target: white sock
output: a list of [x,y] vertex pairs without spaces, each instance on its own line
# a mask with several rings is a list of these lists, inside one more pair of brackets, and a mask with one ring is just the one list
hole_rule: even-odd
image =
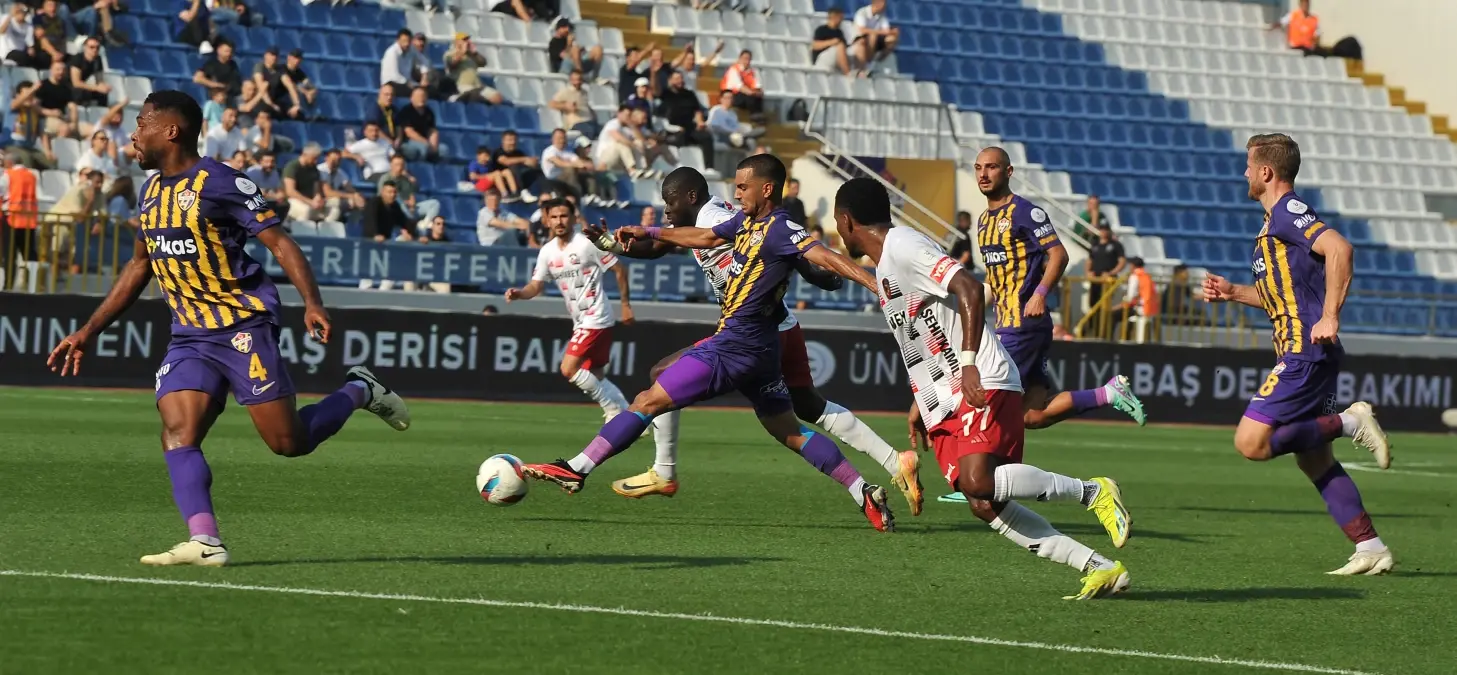
[[568,461],[568,465],[575,471],[584,474],[590,473],[595,467],[596,463],[584,453],[581,453]]
[[1034,466],[1023,464],[1005,464],[997,467],[994,473],[994,492],[992,502],[1008,502],[1014,499],[1032,499],[1038,501],[1083,501],[1085,481],[1048,472]]
[[678,422],[680,411],[674,410],[658,416],[654,418],[653,422],[656,451],[653,469],[661,477],[668,480],[675,479],[676,454],[678,435]]
[[[600,380],[587,369],[581,368],[568,380],[599,404],[609,418],[621,413],[626,407],[625,403],[618,404],[622,397],[621,392],[606,379]],[[616,397],[612,396],[615,391]]]
[[629,405],[620,389],[611,380],[604,377],[599,382],[599,388],[610,401],[610,408],[604,406],[604,411],[611,416],[615,416],[627,410]]
[[1356,543],[1356,552],[1378,552],[1386,550],[1386,546],[1379,537]]
[[1345,437],[1353,437],[1359,427],[1359,421],[1354,415],[1344,412],[1339,414],[1342,425],[1342,435]]
[[211,546],[222,546],[220,539],[218,538],[207,535],[193,535],[189,539]]
[[863,508],[864,504],[864,499],[863,488],[866,484],[863,477],[857,479],[848,486],[848,489],[856,503]]
[[898,453],[850,411],[836,403],[827,401],[824,412],[815,423],[857,450],[869,456],[883,466],[891,476],[899,475]]
[[1039,514],[1014,502],[1007,502],[998,517],[989,524],[993,529],[1017,545],[1051,561],[1068,565],[1080,571],[1098,568],[1105,564],[1111,568],[1112,562],[1097,554],[1094,550],[1059,532]]

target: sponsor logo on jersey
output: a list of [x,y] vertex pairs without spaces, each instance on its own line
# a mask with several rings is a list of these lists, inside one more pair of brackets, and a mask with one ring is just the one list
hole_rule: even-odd
[[1007,262],[1008,256],[1007,251],[988,251],[984,253],[984,262],[988,265],[1002,264]]
[[930,273],[931,278],[940,285],[948,274],[957,263],[949,257],[943,256],[940,260],[936,262]]
[[197,255],[198,251],[197,241],[190,237],[182,239],[170,239],[162,235],[148,239],[149,252],[155,252],[160,251],[163,255],[172,256]]
[[178,192],[176,196],[177,205],[179,209],[185,211],[189,210],[196,204],[197,198],[197,193],[191,189]]
[[1306,214],[1295,219],[1293,226],[1296,228],[1302,228],[1314,222],[1316,217],[1314,214]]
[[1266,262],[1263,256],[1258,256],[1253,261],[1251,269],[1253,274],[1257,276],[1262,275],[1266,272],[1267,267]]
[[1054,233],[1055,229],[1053,225],[1049,223],[1037,228],[1033,233],[1035,238],[1039,238],[1045,237]]
[[253,343],[253,339],[250,332],[238,332],[231,339],[231,343],[234,348],[241,353],[250,353]]
[[265,197],[261,195],[255,195],[247,200],[245,203],[246,208],[250,210],[256,211],[262,208],[266,205],[267,201]]

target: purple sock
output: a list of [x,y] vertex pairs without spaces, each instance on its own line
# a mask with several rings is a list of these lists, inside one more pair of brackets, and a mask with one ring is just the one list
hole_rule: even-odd
[[632,445],[641,435],[650,423],[652,418],[642,413],[628,411],[621,413],[604,424],[599,433],[582,451],[592,462],[594,468]]
[[830,477],[848,488],[862,478],[860,473],[851,465],[835,443],[826,436],[812,432],[806,432],[806,440],[800,452],[804,459],[822,473]]
[[203,535],[219,539],[219,533],[210,497],[212,475],[202,451],[196,446],[183,446],[163,453],[173,488],[174,501],[192,536]]
[[1342,435],[1342,424],[1339,415],[1328,415],[1309,420],[1305,420],[1280,426],[1273,432],[1270,442],[1272,457],[1320,448]]
[[308,451],[302,454],[309,454],[326,440],[339,432],[352,413],[367,402],[368,393],[365,388],[352,384],[347,384],[339,390],[316,403],[299,409],[299,416],[307,431],[309,442]]
[[1326,503],[1329,514],[1352,542],[1357,543],[1376,538],[1377,534],[1369,516],[1365,511],[1358,489],[1341,464],[1337,462],[1320,478],[1313,482]]
[[1092,389],[1080,390],[1071,392],[1073,410],[1074,414],[1080,414],[1109,404],[1106,390],[1102,387]]

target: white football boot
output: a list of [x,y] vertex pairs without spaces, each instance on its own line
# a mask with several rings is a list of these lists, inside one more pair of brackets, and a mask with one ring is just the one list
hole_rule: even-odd
[[1394,567],[1394,558],[1389,548],[1378,551],[1358,551],[1351,555],[1346,565],[1326,574],[1342,576],[1363,575],[1373,576],[1386,574],[1392,571]]
[[1350,405],[1344,412],[1358,419],[1358,427],[1352,438],[1353,444],[1372,453],[1379,468],[1383,470],[1389,468],[1391,461],[1391,445],[1387,436],[1377,421],[1374,413],[1369,403],[1359,401]]
[[178,544],[168,551],[161,553],[140,557],[140,562],[145,565],[160,566],[193,565],[199,566],[220,567],[228,564],[229,556],[227,549],[220,545],[215,546],[196,540],[189,540]]
[[370,412],[375,414],[396,430],[402,431],[409,428],[411,421],[408,409],[402,397],[387,387],[364,366],[355,366],[348,371],[346,380],[359,381],[366,385],[369,393],[369,399],[365,407]]

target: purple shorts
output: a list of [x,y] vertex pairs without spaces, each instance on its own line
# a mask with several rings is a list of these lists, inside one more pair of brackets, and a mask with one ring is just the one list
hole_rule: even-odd
[[1041,386],[1050,392],[1054,389],[1046,370],[1046,361],[1053,339],[1050,327],[1047,328],[1013,332],[998,332],[997,337],[1018,369],[1021,382],[1025,391],[1035,386]]
[[743,345],[741,337],[720,333],[695,345],[658,377],[657,383],[662,386],[677,407],[681,408],[712,399],[731,391],[737,391],[748,399],[758,416],[767,417],[782,413],[793,408],[781,371],[780,352],[777,334],[772,342],[761,345]]
[[1335,413],[1337,380],[1340,370],[1339,363],[1334,361],[1315,362],[1302,360],[1284,359],[1274,367],[1248,405],[1244,416],[1271,426],[1281,425]]
[[192,390],[204,392],[220,404],[225,404],[224,395],[231,390],[235,401],[244,406],[255,405],[294,395],[295,389],[281,357],[278,342],[280,327],[269,323],[254,323],[239,329],[213,334],[174,336],[156,374],[156,396],[158,400],[175,391]]

